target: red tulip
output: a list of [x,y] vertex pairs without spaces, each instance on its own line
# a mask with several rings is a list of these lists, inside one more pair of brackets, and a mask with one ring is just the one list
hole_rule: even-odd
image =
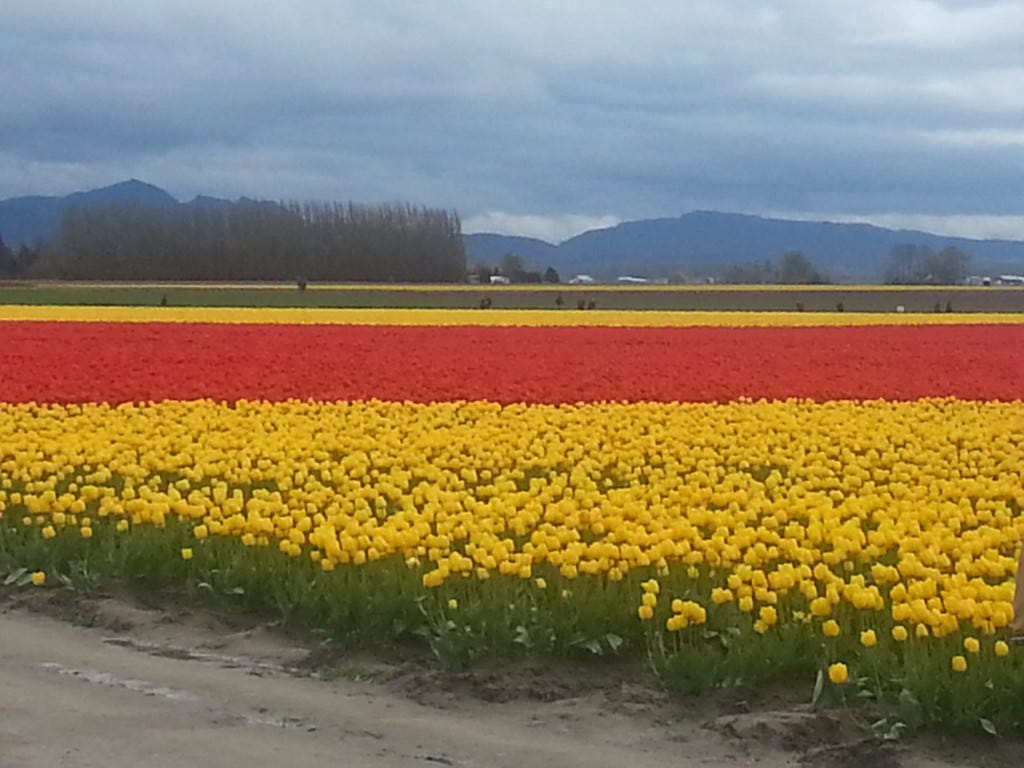
[[1024,324],[753,328],[439,327],[154,323],[0,322],[0,402],[117,402],[174,399],[303,399],[332,400],[377,399],[414,401],[488,399],[500,402],[649,401],[725,401],[740,398],[885,399],[902,400],[944,396],[983,400],[1024,400]]

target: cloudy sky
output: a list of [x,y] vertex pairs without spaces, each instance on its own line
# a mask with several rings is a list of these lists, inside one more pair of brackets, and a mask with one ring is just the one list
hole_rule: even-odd
[[835,220],[854,219],[973,236],[1024,236],[1024,2],[894,0],[621,0],[443,0],[246,0],[133,0],[9,0],[0,27],[0,199],[27,194],[64,194],[135,177],[159,185],[183,201],[197,194],[307,200],[403,201],[458,209],[466,231],[500,231],[559,240],[593,226],[704,209]]

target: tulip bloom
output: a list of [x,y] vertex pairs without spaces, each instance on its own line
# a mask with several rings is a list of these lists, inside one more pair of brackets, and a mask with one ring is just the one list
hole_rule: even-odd
[[848,678],[848,669],[846,663],[834,663],[828,667],[828,676],[830,681],[834,684],[843,684],[847,682]]

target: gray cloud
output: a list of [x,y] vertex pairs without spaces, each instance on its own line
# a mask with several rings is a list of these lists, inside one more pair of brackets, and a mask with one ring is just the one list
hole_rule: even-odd
[[61,194],[134,176],[159,184],[183,199],[198,194],[308,199],[401,200],[456,207],[470,226],[502,226],[558,240],[591,223],[679,213],[696,208],[913,223],[927,221],[955,232],[1024,236],[1018,193],[1024,167],[1024,69],[1017,50],[1024,35],[1024,7],[1015,2],[927,2],[923,0],[822,0],[649,2],[427,2],[219,2],[42,2],[6,10],[0,33],[0,67],[5,84],[0,124],[0,198],[29,193]]

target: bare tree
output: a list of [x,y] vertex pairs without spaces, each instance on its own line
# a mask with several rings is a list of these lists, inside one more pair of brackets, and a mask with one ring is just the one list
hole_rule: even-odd
[[459,218],[454,212],[403,205],[361,206],[353,204],[301,204],[243,200],[236,203],[195,203],[157,208],[98,206],[73,209],[66,214],[55,242],[47,256],[45,270],[69,279],[257,280],[292,281],[300,274],[310,280],[402,282],[462,282],[465,278],[466,259]]

